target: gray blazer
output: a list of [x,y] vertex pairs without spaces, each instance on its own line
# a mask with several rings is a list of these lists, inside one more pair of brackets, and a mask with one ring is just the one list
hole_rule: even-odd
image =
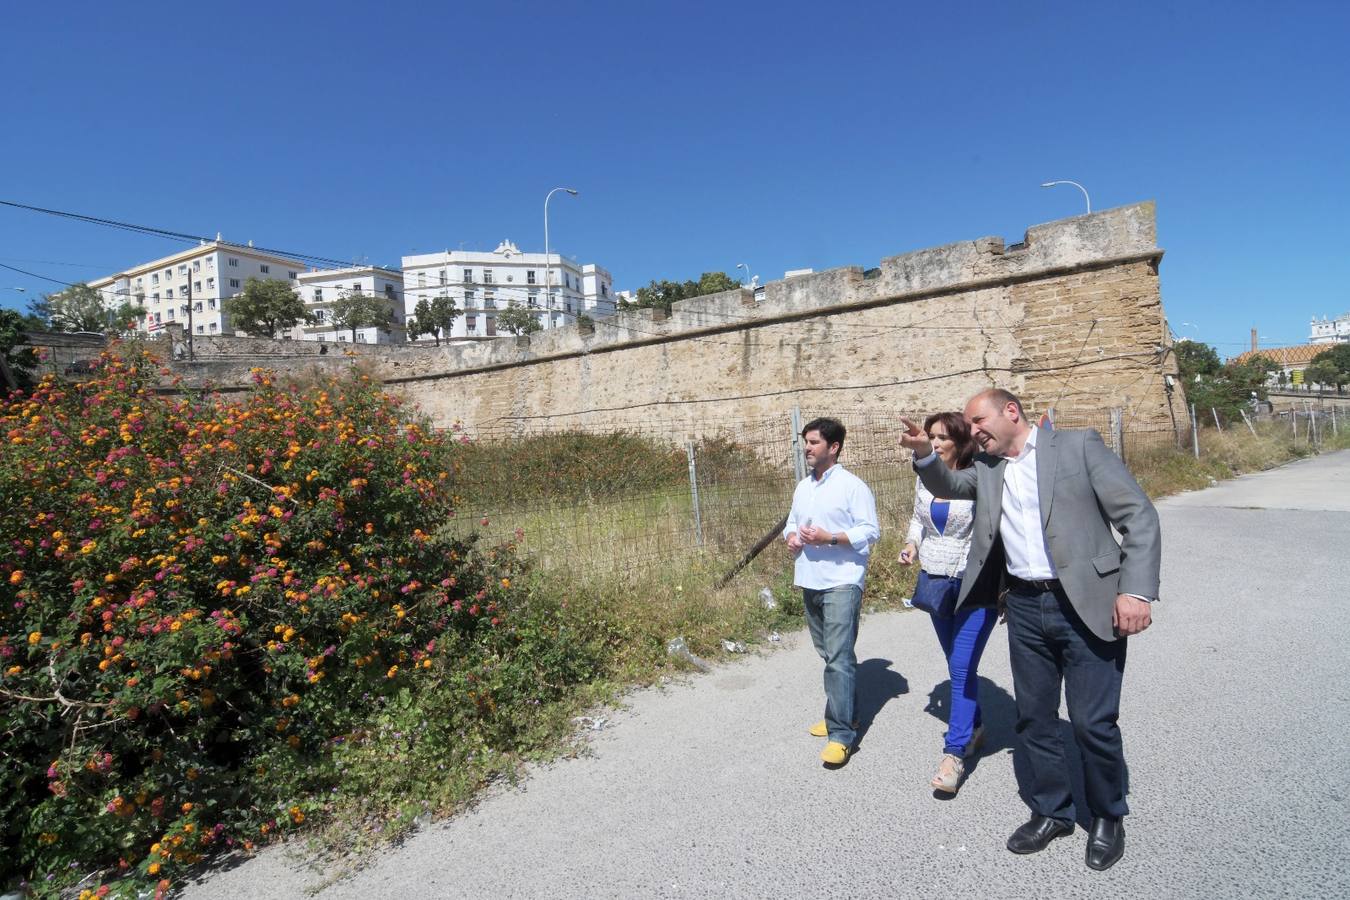
[[[1036,438],[1037,476],[1041,518],[1049,552],[1064,590],[1077,615],[1094,634],[1105,640],[1116,640],[1112,619],[1116,595],[1123,592],[1154,599],[1159,596],[1161,541],[1159,518],[1152,504],[1120,459],[1106,447],[1096,430],[1064,431],[1042,428]],[[1005,459],[980,453],[969,468],[952,470],[939,462],[915,468],[926,487],[937,497],[975,500],[972,541],[958,606],[964,603],[987,563],[1002,566],[1000,534]],[[1118,544],[1111,526],[1122,535]]]

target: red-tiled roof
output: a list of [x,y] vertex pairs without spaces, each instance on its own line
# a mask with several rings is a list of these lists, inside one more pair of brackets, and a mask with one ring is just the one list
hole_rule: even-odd
[[1262,348],[1255,351],[1247,351],[1235,357],[1230,361],[1240,364],[1244,363],[1259,355],[1266,358],[1279,365],[1300,367],[1308,365],[1314,357],[1320,353],[1333,348],[1335,344],[1323,343],[1271,348]]

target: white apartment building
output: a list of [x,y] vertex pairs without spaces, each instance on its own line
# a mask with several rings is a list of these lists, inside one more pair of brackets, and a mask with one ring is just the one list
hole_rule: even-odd
[[1350,341],[1350,313],[1346,313],[1330,321],[1325,315],[1320,321],[1314,318],[1311,323],[1311,329],[1309,343],[1315,344],[1345,343]]
[[135,266],[120,273],[89,282],[89,286],[99,291],[106,305],[114,308],[128,301],[142,306],[148,311],[136,330],[146,333],[156,333],[169,323],[177,323],[199,335],[233,334],[223,308],[223,300],[241,293],[247,278],[282,280],[296,286],[298,277],[305,267],[301,262],[256,250],[251,247],[222,242],[216,239],[165,257]]
[[[404,323],[415,319],[415,307],[420,299],[432,300],[441,295],[452,297],[461,313],[447,338],[463,340],[484,339],[497,336],[495,313],[513,303],[536,311],[541,325],[545,330],[575,323],[577,316],[608,317],[614,313],[616,300],[609,271],[595,264],[580,265],[556,253],[525,253],[507,239],[491,252],[454,251],[406,256],[402,259],[404,282]],[[551,290],[545,294],[546,280]],[[434,340],[429,335],[419,340]]]
[[[374,266],[364,266],[340,269],[320,270],[299,273],[298,292],[315,321],[310,324],[298,326],[290,335],[295,339],[321,342],[382,344],[405,343],[407,339],[404,321],[403,275],[400,271]],[[356,329],[354,339],[351,328],[336,328],[332,321],[332,305],[339,297],[349,293],[362,293],[380,298],[388,310],[390,324],[386,327],[368,327]]]

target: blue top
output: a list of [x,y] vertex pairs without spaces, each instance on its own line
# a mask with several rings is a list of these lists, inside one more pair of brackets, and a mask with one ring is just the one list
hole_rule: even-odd
[[950,501],[935,498],[931,503],[930,510],[932,520],[936,530],[939,535],[944,534],[950,508]]

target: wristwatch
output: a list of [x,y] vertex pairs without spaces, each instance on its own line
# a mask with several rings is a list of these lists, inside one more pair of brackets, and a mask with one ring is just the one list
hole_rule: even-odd
[[839,542],[837,535],[832,535],[829,543],[833,546],[837,546]]

